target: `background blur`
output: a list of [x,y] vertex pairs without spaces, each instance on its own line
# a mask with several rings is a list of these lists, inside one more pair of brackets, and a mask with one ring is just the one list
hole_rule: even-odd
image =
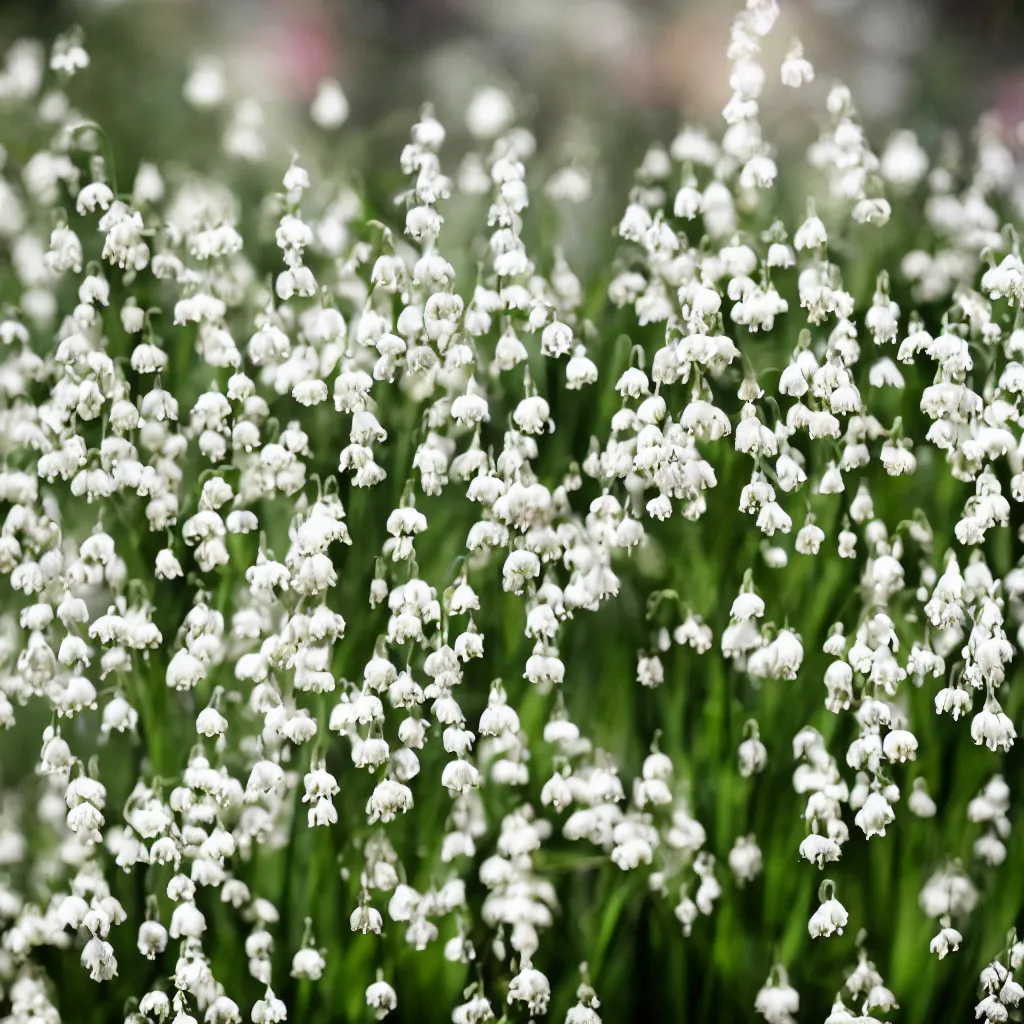
[[[102,0],[0,0],[0,45],[27,33],[49,39],[75,22],[84,26],[94,65],[75,93],[83,108],[91,90],[125,161],[181,156],[191,161],[208,141],[186,126],[182,87],[190,67],[210,56],[219,61],[227,82],[224,111],[243,96],[258,98],[269,138],[284,150],[300,145],[306,120],[294,116],[299,103],[306,109],[321,77],[337,78],[351,101],[351,128],[371,130],[372,140],[400,139],[423,100],[433,101],[446,125],[457,123],[473,90],[486,82],[510,87],[541,138],[542,150],[564,159],[600,161],[601,176],[628,179],[643,138],[668,137],[682,117],[708,120],[716,115],[726,94],[725,49],[735,4],[724,0]],[[799,33],[820,77],[803,101],[813,105],[836,76],[850,84],[863,117],[878,126],[897,121],[927,133],[938,121],[963,127],[990,106],[1014,125],[1024,114],[1024,71],[1019,43],[1024,35],[1024,5],[1016,0],[786,0],[780,41]]]
[[[539,137],[537,165],[545,176],[569,164],[587,172],[590,198],[563,215],[560,236],[576,272],[587,274],[606,262],[610,239],[605,226],[616,221],[649,140],[671,140],[682,121],[692,119],[714,127],[728,94],[727,47],[730,21],[742,0],[20,0],[0,0],[0,47],[25,34],[48,40],[76,24],[84,28],[93,67],[75,80],[71,98],[86,117],[99,115],[113,144],[119,181],[128,182],[142,160],[224,176],[224,148],[247,150],[233,162],[268,160],[282,170],[296,151],[311,168],[343,173],[377,211],[385,212],[402,184],[396,160],[421,103],[430,100],[450,133],[443,164],[451,172],[469,144],[463,112],[478,88],[495,83],[512,92],[519,113]],[[766,136],[781,148],[802,147],[816,136],[826,91],[838,78],[848,83],[877,147],[892,127],[913,127],[933,153],[949,128],[968,133],[981,112],[993,109],[1013,128],[1024,118],[1024,4],[1017,0],[786,0],[768,66],[777,67],[792,37],[799,36],[819,73],[811,87],[794,92],[771,82],[761,104]],[[342,128],[325,133],[314,126],[308,110],[322,78],[341,82],[351,114]],[[212,67],[224,83],[223,97],[198,113],[182,97],[191,73]],[[244,166],[231,173],[235,188],[244,187]]]

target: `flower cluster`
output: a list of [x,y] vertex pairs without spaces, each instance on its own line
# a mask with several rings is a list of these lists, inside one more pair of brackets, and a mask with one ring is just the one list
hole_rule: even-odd
[[[1024,388],[1024,263],[1012,221],[1024,215],[1024,175],[997,124],[982,123],[972,162],[950,151],[934,162],[912,133],[897,132],[876,156],[844,86],[826,91],[821,133],[809,148],[796,212],[778,199],[788,167],[761,129],[760,107],[770,85],[804,88],[816,77],[798,42],[774,68],[762,54],[780,16],[775,0],[750,0],[733,24],[724,133],[691,126],[645,154],[616,230],[620,247],[606,280],[591,286],[529,219],[531,205],[585,202],[591,177],[569,165],[535,188],[535,140],[502,90],[479,92],[466,115],[472,145],[450,176],[442,160],[447,130],[426,106],[401,154],[397,221],[374,220],[356,188],[293,160],[254,218],[228,186],[143,164],[129,192],[118,191],[101,130],[71,107],[72,78],[90,64],[79,36],[61,37],[50,54],[19,43],[0,72],[0,96],[48,136],[0,177],[0,236],[9,255],[0,328],[0,571],[3,575],[0,723],[39,750],[35,768],[0,804],[0,984],[12,1024],[73,1014],[46,978],[47,948],[74,955],[93,982],[113,982],[128,955],[159,965],[127,1011],[133,1024],[303,1020],[313,991],[340,972],[378,1020],[397,1010],[403,980],[384,942],[442,951],[462,974],[454,1024],[547,1013],[564,985],[544,969],[560,960],[565,864],[631,874],[674,916],[682,944],[736,887],[757,885],[778,835],[760,833],[753,812],[728,819],[734,797],[788,805],[801,831],[785,837],[787,915],[808,906],[816,867],[839,874],[848,850],[889,842],[907,818],[946,820],[928,788],[949,787],[928,744],[942,729],[988,756],[987,781],[965,810],[975,864],[943,854],[919,894],[920,921],[938,925],[929,949],[940,961],[966,943],[983,873],[1008,859],[1011,789],[998,769],[1016,739],[1010,678],[1024,620],[1024,575],[1009,527],[1024,491],[1020,401]],[[695,685],[681,664],[729,688],[700,712],[721,761],[710,769],[682,741],[679,703],[631,760],[594,735],[608,691],[629,689],[637,707]],[[800,940],[857,935],[856,964],[841,979],[828,1024],[867,1020],[898,1005],[871,960],[863,902],[844,906],[826,879]],[[772,938],[756,929],[768,978],[751,1005],[770,1024],[798,1019],[800,963],[773,963]],[[1003,1021],[1021,999],[1016,941],[982,972],[978,1017]],[[599,1024],[602,941],[595,941],[563,1007],[567,1024]],[[228,157],[269,163],[258,108],[241,103],[223,136]],[[708,559],[715,585],[696,583],[694,531],[711,520],[736,543]],[[350,111],[338,83],[323,83],[310,113],[323,132],[339,130]],[[188,102],[210,108],[223,100],[221,69],[203,64],[187,80]],[[477,209],[483,231],[466,253],[445,228],[448,209]],[[611,677],[582,679],[580,640],[608,657]],[[822,586],[842,598],[800,603],[791,591]],[[331,952],[346,921],[358,959]],[[233,928],[245,977],[224,966]],[[640,643],[618,609],[643,608]],[[622,651],[635,658],[624,679],[612,677]]]

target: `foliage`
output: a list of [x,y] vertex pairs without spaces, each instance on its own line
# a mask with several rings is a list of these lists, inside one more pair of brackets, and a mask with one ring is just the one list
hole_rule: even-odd
[[[124,189],[104,131],[71,105],[89,57],[76,34],[59,38],[50,56],[18,43],[0,76],[8,157],[0,187],[4,363],[0,375],[3,612],[0,982],[7,1020],[283,1020],[474,1020],[548,1013],[568,1020],[695,1019],[953,1019],[977,1008],[991,1021],[1017,1012],[1021,891],[1015,736],[1022,698],[1011,678],[1024,592],[1016,506],[1024,497],[1018,405],[1024,387],[1019,169],[996,124],[982,123],[970,160],[949,149],[933,162],[910,133],[897,133],[876,157],[846,89],[834,87],[808,160],[771,150],[757,121],[766,72],[757,57],[778,13],[772,0],[752,0],[734,23],[728,125],[720,141],[692,125],[646,153],[609,249],[580,280],[563,253],[581,219],[593,180],[582,166],[549,167],[503,92],[481,91],[467,114],[473,143],[451,178],[441,167],[445,129],[425,107],[395,169],[381,169],[363,140],[280,171],[257,107],[237,106],[204,175],[144,163]],[[312,116],[328,139],[344,134],[348,103],[325,82]],[[218,102],[218,69],[196,70],[185,91],[196,107]],[[808,85],[814,72],[796,44],[780,68],[785,86]]]

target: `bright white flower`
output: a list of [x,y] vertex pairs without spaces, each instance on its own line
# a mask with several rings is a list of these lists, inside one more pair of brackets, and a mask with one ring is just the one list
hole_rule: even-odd
[[1006,751],[1011,748],[1016,737],[1016,731],[1012,722],[994,699],[990,697],[985,706],[973,719],[971,725],[971,735],[975,744],[987,746],[992,751],[999,749]]
[[[828,937],[837,933],[841,935],[848,922],[848,913],[840,902],[833,895],[823,900],[817,909],[812,915],[808,924],[808,930],[811,938]],[[821,888],[826,891],[831,888],[831,883],[825,881]]]
[[824,225],[820,218],[812,214],[801,225],[794,236],[794,246],[798,251],[805,250],[811,250],[823,247],[827,244],[828,238]]
[[321,128],[327,130],[333,130],[343,125],[349,116],[350,110],[349,103],[339,83],[330,79],[325,79],[320,82],[314,99],[310,108],[310,115],[315,123]]
[[397,1007],[397,997],[393,988],[386,982],[379,978],[368,987],[365,994],[367,1006],[373,1009],[376,1020],[382,1020]]
[[82,966],[88,970],[92,980],[98,982],[106,981],[117,976],[117,962],[115,958],[113,948],[109,943],[94,935],[85,945],[82,951],[81,958]]
[[802,45],[797,41],[787,54],[781,68],[781,79],[783,84],[793,88],[797,88],[812,81],[814,77],[814,70],[811,64],[805,59]]
[[508,993],[508,1001],[510,1005],[517,1001],[525,1003],[531,1017],[546,1014],[550,998],[550,985],[546,976],[526,962],[518,973],[510,982]]
[[929,951],[935,954],[940,961],[949,953],[957,951],[964,938],[960,932],[951,927],[949,918],[945,917],[942,921],[942,926],[938,934],[930,940]]
[[864,804],[855,816],[855,822],[864,832],[867,838],[876,835],[884,836],[886,832],[886,826],[895,819],[895,814],[883,793],[877,790],[872,790],[868,796]]
[[822,869],[825,863],[839,860],[841,853],[840,845],[831,838],[814,833],[808,836],[801,842],[799,850],[802,857]]
[[292,960],[291,976],[299,979],[316,981],[320,979],[326,966],[326,962],[322,954],[314,948],[304,947],[295,953]]
[[757,994],[754,1005],[755,1011],[759,1014],[770,1024],[794,1024],[795,1014],[799,1012],[799,993],[789,985],[787,973],[781,965],[775,965],[767,981]]

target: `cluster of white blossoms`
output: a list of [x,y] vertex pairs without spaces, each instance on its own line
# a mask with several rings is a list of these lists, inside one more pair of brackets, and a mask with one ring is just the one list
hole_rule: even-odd
[[[683,588],[649,593],[648,619],[679,613],[635,659],[639,687],[675,686],[667,652],[684,646],[742,680],[749,719],[729,771],[748,780],[774,760],[794,765],[794,878],[814,892],[807,870],[838,864],[850,843],[884,842],[904,814],[937,815],[924,775],[906,775],[920,748],[908,691],[927,687],[936,712],[997,760],[1016,740],[1006,685],[1024,619],[1024,569],[1007,562],[1011,503],[1023,501],[1024,262],[1017,235],[996,210],[1024,217],[1024,177],[995,124],[981,125],[972,166],[932,161],[908,131],[874,154],[845,87],[828,90],[823,129],[800,173],[818,184],[799,217],[787,224],[770,198],[785,177],[758,119],[768,78],[797,89],[815,78],[798,42],[768,68],[761,47],[780,16],[775,0],[750,0],[733,25],[724,134],[691,126],[645,155],[617,230],[623,249],[597,307],[559,249],[531,251],[526,223],[535,140],[500,89],[480,92],[467,117],[477,144],[450,178],[441,161],[447,131],[426,107],[401,154],[400,222],[370,220],[352,187],[315,178],[296,157],[254,220],[227,186],[143,164],[129,193],[116,190],[97,126],[75,111],[64,87],[90,61],[78,36],[61,38],[48,59],[29,43],[13,47],[0,74],[0,99],[47,129],[49,144],[0,175],[0,239],[9,258],[0,323],[1,723],[39,748],[34,797],[0,806],[0,984],[11,1024],[61,1019],[44,949],[73,950],[94,982],[115,979],[127,931],[156,981],[126,1010],[133,1024],[265,1024],[303,1017],[274,993],[315,987],[333,966],[312,903],[300,947],[284,948],[283,902],[301,899],[260,857],[304,847],[303,831],[340,830],[345,851],[342,919],[370,945],[387,929],[418,951],[438,942],[451,963],[493,962],[450,1013],[454,1024],[549,1011],[548,949],[558,945],[560,891],[545,850],[582,843],[591,860],[642,874],[688,936],[723,897],[723,879],[750,884],[765,870],[756,833],[721,837],[696,818],[695,785],[655,737],[635,779],[573,721],[604,685],[573,688],[567,625],[617,601],[621,573],[665,521],[735,516],[755,542],[740,591],[698,611]],[[836,623],[791,622],[772,604],[791,563],[830,556],[852,561],[860,580]],[[926,884],[918,902],[939,960],[959,949],[981,895],[967,867],[952,858]],[[863,309],[840,269],[852,249],[898,229],[892,204],[922,196],[929,248],[898,252]],[[867,1020],[896,1006],[861,937],[827,1024]],[[1006,860],[1011,787],[996,773],[968,808],[978,866]],[[486,203],[486,228],[468,282],[445,253],[445,202],[457,192]],[[815,687],[834,729],[795,721],[788,736],[760,734],[756,694]],[[982,972],[978,1017],[1003,1021],[1024,993],[1013,977],[1024,952],[1016,941]],[[263,995],[252,1003],[214,973],[226,920],[244,931],[244,962]],[[944,540],[921,512],[889,522],[875,514],[873,495],[898,487],[895,504],[962,502]],[[795,1021],[801,997],[777,962],[753,1007],[770,1024]],[[813,940],[863,928],[827,879],[806,928]],[[260,109],[241,103],[222,142],[231,156],[263,159]],[[365,988],[366,1012],[380,1020],[397,1007],[395,964],[381,957]],[[185,93],[200,108],[223,101],[221,70],[213,63],[195,68]],[[350,112],[338,83],[326,82],[314,102],[313,121],[334,131]],[[547,201],[578,201],[590,188],[587,172],[567,165],[547,181]],[[566,1024],[600,1024],[587,966]],[[133,759],[132,736],[142,741],[138,778],[116,795],[103,765]],[[762,367],[757,348],[775,331],[795,340],[787,366]],[[145,920],[131,920],[119,898],[123,871],[145,892]],[[615,355],[602,315],[650,340]],[[714,494],[722,465],[742,474],[738,508]],[[504,680],[489,677],[519,640],[509,621],[525,632],[527,653]],[[934,496],[911,489],[919,466],[950,485]],[[807,644],[828,656],[824,680],[807,676]],[[579,401],[593,403],[590,438],[577,436]],[[921,309],[901,309],[891,296],[897,279]],[[421,810],[438,835],[408,830]],[[257,268],[275,245],[272,278]]]

